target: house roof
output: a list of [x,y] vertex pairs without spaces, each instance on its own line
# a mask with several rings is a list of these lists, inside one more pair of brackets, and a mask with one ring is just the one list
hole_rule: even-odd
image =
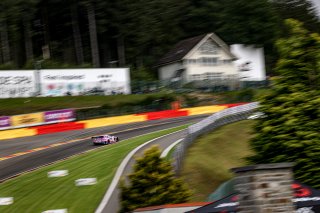
[[179,42],[167,53],[158,61],[157,66],[160,66],[166,64],[172,63],[180,60],[196,46],[206,35],[207,34],[203,34],[198,36],[186,39],[183,40]]
[[157,62],[156,66],[158,67],[164,65],[173,63],[181,60],[191,51],[197,46],[201,43],[205,41],[210,38],[214,40],[227,54],[231,56],[231,58],[236,59],[236,57],[230,52],[227,44],[221,40],[218,36],[213,33],[208,33],[210,34],[204,34],[190,38],[185,39],[179,42],[167,53]]

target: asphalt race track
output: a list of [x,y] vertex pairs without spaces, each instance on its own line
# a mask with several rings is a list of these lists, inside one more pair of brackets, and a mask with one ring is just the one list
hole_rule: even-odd
[[[139,156],[143,154],[144,150],[152,146],[152,145],[157,144],[163,150],[169,146],[174,142],[184,137],[185,137],[187,131],[183,130],[160,138],[155,140],[148,144],[137,152],[134,156]],[[107,201],[108,202],[102,202],[101,207],[94,212],[97,213],[114,213],[119,212],[120,208],[120,191],[117,185],[112,192],[112,193]],[[131,158],[125,167],[121,175],[122,177],[126,176],[132,172],[132,167],[135,163],[135,159]],[[110,190],[111,186],[110,186],[108,190]]]
[[44,147],[63,142],[69,142],[62,145],[28,153],[23,155],[0,161],[0,182],[18,175],[24,172],[32,170],[36,168],[68,157],[88,150],[96,148],[96,146],[93,146],[90,139],[91,136],[102,134],[113,134],[117,136],[122,140],[148,133],[160,130],[174,127],[189,123],[197,122],[208,115],[202,115],[198,116],[181,117],[172,119],[158,120],[121,125],[110,126],[97,128],[63,132],[52,134],[32,136],[31,137],[19,138],[7,140],[0,140],[0,158],[12,155],[18,153],[27,152],[31,150],[34,150],[40,147]]

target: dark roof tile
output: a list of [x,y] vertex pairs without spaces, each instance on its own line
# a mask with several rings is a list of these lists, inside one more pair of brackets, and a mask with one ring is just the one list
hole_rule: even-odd
[[207,34],[202,34],[204,35],[201,35],[183,40],[178,43],[166,54],[157,62],[156,66],[160,66],[166,64],[181,60],[185,55],[191,51],[193,47],[197,45]]

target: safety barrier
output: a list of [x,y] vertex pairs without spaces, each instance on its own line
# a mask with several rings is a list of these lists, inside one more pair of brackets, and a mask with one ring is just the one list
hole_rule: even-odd
[[32,136],[36,135],[36,131],[35,129],[21,128],[23,129],[18,129],[8,130],[0,131],[0,140],[10,139],[14,138],[23,137]]
[[[230,104],[207,106],[198,107],[190,108],[184,108],[176,110],[167,110],[161,111],[136,114],[111,117],[94,119],[75,122],[64,122],[67,120],[61,120],[61,122],[56,124],[52,124],[40,126],[36,126],[27,128],[23,128],[10,130],[4,130],[0,131],[0,140],[15,138],[19,137],[23,137],[60,132],[73,130],[93,128],[114,125],[145,121],[150,120],[162,119],[167,118],[172,118],[184,116],[206,114],[215,113],[230,107],[239,106],[245,103],[237,103],[235,104]],[[53,113],[65,113],[65,109],[63,112],[58,111]]]
[[103,118],[89,120],[83,121],[79,121],[79,123],[83,123],[84,124],[86,129],[90,128],[94,128],[112,125],[122,124],[135,122],[139,122],[146,121],[147,119],[145,115],[125,115],[123,116],[119,116]]
[[138,115],[145,115],[147,116],[147,120],[155,120],[159,119],[172,118],[184,116],[188,116],[188,112],[189,111],[181,109],[183,110],[167,110],[155,112],[143,113]]
[[174,157],[173,164],[174,168],[177,175],[180,171],[184,157],[188,147],[191,145],[198,136],[209,132],[223,125],[241,120],[246,119],[253,111],[257,109],[259,105],[258,102],[253,102],[255,103],[244,104],[236,106],[234,105],[229,105],[230,108],[225,109],[214,114],[204,119],[199,122],[188,127],[187,135],[177,146],[174,152],[173,159]]
[[189,108],[185,108],[183,109],[188,111],[188,115],[195,115],[215,113],[227,108],[226,106],[214,105],[212,106],[205,106]]
[[33,127],[32,128],[36,130],[36,134],[38,135],[54,133],[59,132],[74,130],[77,130],[84,129],[85,124],[74,122],[69,122],[67,123],[62,123],[49,125]]

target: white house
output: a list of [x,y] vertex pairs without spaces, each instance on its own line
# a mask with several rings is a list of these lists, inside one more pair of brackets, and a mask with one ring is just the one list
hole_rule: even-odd
[[[235,63],[239,56],[250,56],[250,57],[258,52],[253,48],[254,52],[250,52],[251,49],[247,51],[246,47],[242,46],[235,46],[236,54],[229,50],[229,46],[214,33],[207,34],[194,37],[183,40],[178,43],[166,54],[157,63],[159,79],[162,80],[168,80],[172,81],[181,80],[185,83],[193,81],[210,80],[235,80],[237,81],[241,79],[241,68],[239,63]],[[247,61],[247,59],[240,59],[240,63],[243,63],[243,60]],[[263,62],[263,71],[264,69],[264,60]],[[264,80],[262,76],[260,79]],[[260,64],[263,61],[259,61]]]
[[237,68],[233,62],[236,58],[229,50],[228,45],[223,42],[218,36],[211,32],[210,34],[202,35],[183,40],[176,44],[172,50],[167,53],[164,57],[160,59],[157,65],[159,69],[158,70],[160,80],[166,80],[180,78],[185,82],[200,80],[220,78],[234,78],[238,76]]

